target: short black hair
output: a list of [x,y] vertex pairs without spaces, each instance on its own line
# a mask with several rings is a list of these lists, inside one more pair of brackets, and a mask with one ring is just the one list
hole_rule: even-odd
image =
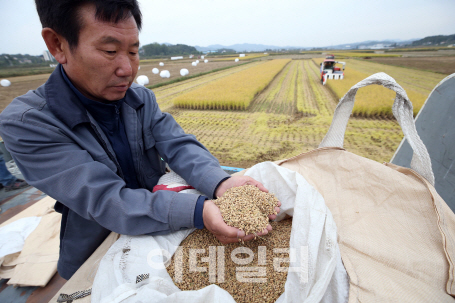
[[35,0],[37,11],[43,28],[48,27],[54,30],[65,38],[68,42],[71,49],[77,48],[78,42],[79,34],[82,27],[81,20],[79,13],[79,9],[84,5],[91,4],[95,5],[96,11],[95,18],[102,21],[115,23],[133,16],[139,31],[141,30],[142,22],[142,17],[137,0]]

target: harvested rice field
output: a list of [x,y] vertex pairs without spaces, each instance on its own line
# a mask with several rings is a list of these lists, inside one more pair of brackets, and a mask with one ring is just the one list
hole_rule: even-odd
[[[163,110],[171,113],[187,133],[193,133],[219,160],[222,165],[241,167],[248,167],[263,161],[272,161],[287,158],[317,148],[328,129],[338,100],[329,87],[320,85],[318,68],[312,60],[292,60],[281,70],[264,90],[256,96],[247,109],[243,110],[199,110],[181,109],[174,106],[172,101],[176,96],[196,88],[201,91],[207,83],[228,75],[233,75],[239,70],[248,68],[259,63],[255,62],[250,65],[239,67],[218,73],[213,78],[209,75],[194,79],[187,84],[180,83],[155,89],[158,102]],[[346,134],[344,146],[347,150],[380,162],[389,161],[402,139],[401,129],[395,120],[388,117],[382,118],[378,117],[368,118],[357,117],[350,120]]]
[[[287,158],[317,148],[329,128],[334,110],[339,99],[353,85],[367,76],[380,71],[386,72],[405,88],[413,102],[419,101],[421,106],[432,89],[445,75],[436,73],[377,63],[365,60],[346,59],[346,67],[345,80],[339,81],[329,80],[326,86],[321,85],[318,65],[319,59],[306,59],[302,56],[288,62],[252,100],[249,105],[242,110],[207,110],[179,108],[175,106],[173,100],[184,94],[197,90],[202,90],[217,81],[240,74],[244,71],[273,61],[281,56],[267,56],[248,62],[219,62],[199,63],[195,69],[191,70],[191,62],[187,60],[176,62],[164,61],[165,66],[160,68],[157,61],[141,63],[141,69],[138,74],[148,75],[152,85],[164,80],[150,72],[154,67],[171,70],[171,77],[182,68],[188,68],[191,74],[227,67],[231,68],[220,70],[201,76],[170,84],[153,89],[162,111],[171,113],[187,133],[194,134],[219,160],[222,165],[238,167],[248,167],[263,161],[272,161]],[[370,106],[370,113],[359,110],[349,122],[345,137],[344,146],[347,150],[379,162],[390,161],[403,136],[399,125],[386,111],[382,112]],[[10,78],[12,85],[8,88],[0,88],[0,109],[4,108],[13,98],[39,86],[44,83],[49,75],[38,75]],[[383,90],[378,96],[386,95],[391,105],[393,96],[385,88],[377,87]],[[375,99],[374,103],[379,102],[366,91],[365,96]],[[419,107],[414,104],[416,114]]]
[[434,56],[422,57],[413,57],[391,58],[372,58],[371,61],[382,64],[390,65],[407,68],[426,71],[435,72],[447,75],[451,74],[455,72],[455,50],[453,56],[448,56],[443,58]]

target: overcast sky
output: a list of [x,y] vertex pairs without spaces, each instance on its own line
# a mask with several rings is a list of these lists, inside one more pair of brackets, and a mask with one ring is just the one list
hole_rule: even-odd
[[[154,42],[206,46],[213,44],[230,45],[240,43],[249,43],[282,46],[318,47],[372,40],[399,39],[404,40],[429,36],[455,34],[455,0],[385,0],[381,1],[361,0],[241,0],[166,0],[139,0],[143,16],[143,28],[139,38],[142,45]],[[40,35],[41,27],[33,0],[0,0],[0,53],[40,55],[46,47]]]

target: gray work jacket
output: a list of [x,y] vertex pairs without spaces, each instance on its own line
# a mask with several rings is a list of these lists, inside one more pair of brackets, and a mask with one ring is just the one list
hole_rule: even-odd
[[126,188],[117,159],[111,145],[99,126],[82,105],[78,98],[64,80],[59,65],[44,85],[17,98],[0,114],[0,133],[8,149],[27,182],[57,200],[56,210],[63,214],[60,238],[60,255],[57,269],[63,278],[69,279],[102,242],[111,231],[126,235],[163,234],[194,227],[194,209],[199,196],[168,191],[150,192],[165,171],[165,166],[161,158],[191,185],[209,197],[213,197],[217,185],[229,175],[220,168],[219,163],[193,135],[186,134],[170,114],[161,112],[152,91],[136,84],[132,85],[126,94],[122,114],[140,189]]

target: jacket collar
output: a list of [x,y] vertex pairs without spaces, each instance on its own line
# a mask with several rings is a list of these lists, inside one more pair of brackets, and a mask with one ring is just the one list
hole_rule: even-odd
[[[58,65],[50,76],[45,85],[46,102],[53,114],[72,129],[79,124],[84,123],[90,123],[90,120],[86,110],[76,94],[72,90],[68,84],[64,79],[61,69],[61,64]],[[126,93],[124,100],[124,102],[134,109],[137,110],[143,106],[144,102],[129,88]]]

